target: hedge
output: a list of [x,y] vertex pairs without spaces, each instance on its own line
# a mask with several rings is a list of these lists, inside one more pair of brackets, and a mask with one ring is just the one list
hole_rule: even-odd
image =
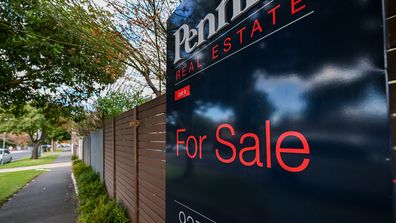
[[76,179],[78,190],[78,198],[79,202],[78,215],[78,223],[128,223],[129,221],[127,214],[125,209],[118,204],[112,199],[107,195],[104,185],[100,180],[99,176],[94,172],[92,168],[86,165],[80,160],[75,160],[73,163],[73,173]]

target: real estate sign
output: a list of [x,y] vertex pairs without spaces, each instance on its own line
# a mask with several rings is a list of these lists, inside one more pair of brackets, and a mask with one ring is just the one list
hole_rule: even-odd
[[385,61],[382,1],[333,0],[186,0],[174,12],[168,23],[167,107],[166,221],[170,223],[235,223],[259,222],[272,223],[323,223],[327,222],[392,223],[392,169]]

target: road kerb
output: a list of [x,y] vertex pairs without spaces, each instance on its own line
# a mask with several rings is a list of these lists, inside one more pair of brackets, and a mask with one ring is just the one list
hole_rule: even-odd
[[73,183],[75,191],[76,196],[78,196],[78,189],[75,177],[73,173],[72,171],[71,176]]

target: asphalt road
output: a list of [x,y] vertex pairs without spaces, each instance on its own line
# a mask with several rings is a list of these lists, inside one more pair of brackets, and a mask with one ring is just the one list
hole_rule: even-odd
[[23,150],[19,151],[10,151],[13,160],[17,160],[19,159],[31,157],[31,151],[26,150]]

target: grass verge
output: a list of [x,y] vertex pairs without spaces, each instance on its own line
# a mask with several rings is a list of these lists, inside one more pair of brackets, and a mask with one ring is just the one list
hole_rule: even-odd
[[44,155],[38,159],[37,160],[33,160],[29,158],[20,159],[20,160],[13,161],[4,165],[0,165],[0,169],[4,169],[20,167],[34,166],[39,165],[50,164],[54,162],[59,156],[59,154],[50,153]]
[[0,173],[0,205],[4,203],[7,199],[17,192],[24,186],[33,179],[42,173],[44,171],[30,170],[26,170],[28,171],[23,171],[4,173]]
[[104,185],[100,180],[99,176],[94,172],[92,168],[86,165],[81,161],[81,160],[77,160],[73,162],[73,173],[76,179],[78,190],[79,192],[78,197],[79,201],[78,216],[78,223],[95,223],[99,222],[104,223],[125,223],[129,222],[127,215],[126,210],[109,197],[106,192]]

